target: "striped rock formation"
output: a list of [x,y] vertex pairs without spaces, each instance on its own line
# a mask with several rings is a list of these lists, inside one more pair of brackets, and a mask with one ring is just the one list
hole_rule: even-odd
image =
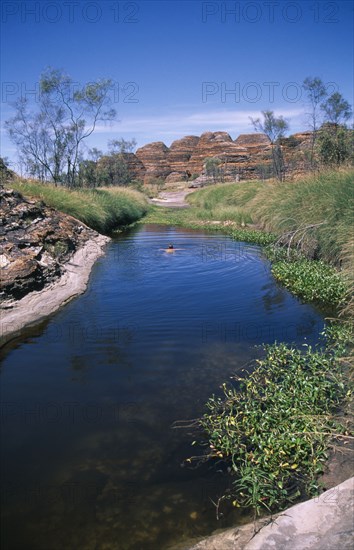
[[[266,175],[271,168],[272,160],[272,153],[270,141],[265,134],[242,134],[234,141],[227,132],[205,132],[200,137],[191,135],[173,142],[169,148],[162,142],[156,142],[148,144],[138,149],[135,155],[131,153],[128,164],[133,179],[140,179],[146,183],[153,182],[159,179],[168,182],[188,181],[197,176],[205,175],[205,161],[209,158],[215,158],[219,160],[219,164],[222,169],[224,181],[232,181],[236,179],[257,179]],[[297,175],[303,173],[306,169],[307,158],[306,153],[311,148],[312,132],[301,132],[282,140],[282,148],[288,175]]]

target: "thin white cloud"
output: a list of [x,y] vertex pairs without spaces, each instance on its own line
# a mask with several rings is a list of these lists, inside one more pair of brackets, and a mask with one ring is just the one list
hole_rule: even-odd
[[[106,151],[108,141],[114,137],[122,136],[128,139],[136,138],[138,147],[156,141],[163,141],[169,146],[173,141],[188,135],[200,135],[207,131],[227,131],[234,140],[240,133],[252,133],[254,130],[249,117],[256,118],[260,116],[260,110],[240,110],[235,109],[195,111],[190,113],[179,113],[177,109],[173,112],[135,116],[120,114],[120,119],[110,124],[99,124],[94,132],[87,142],[88,147],[97,147]],[[304,109],[298,107],[291,109],[274,109],[276,116],[283,115],[290,123],[290,133],[306,129]],[[2,155],[14,158],[14,149],[2,127],[1,131],[2,143]]]
[[[120,133],[137,133],[141,135],[182,136],[190,134],[199,134],[209,130],[213,131],[217,130],[231,132],[233,136],[245,132],[253,132],[250,118],[257,118],[261,113],[257,110],[225,110],[223,111],[208,111],[182,115],[178,113],[174,114],[140,117],[126,117],[109,125],[98,125],[96,132],[105,134]],[[277,116],[282,115],[292,123],[301,124],[301,119],[304,115],[303,109],[275,110]]]

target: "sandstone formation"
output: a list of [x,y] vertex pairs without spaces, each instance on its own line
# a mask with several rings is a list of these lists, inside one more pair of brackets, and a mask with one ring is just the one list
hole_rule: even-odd
[[234,143],[239,146],[245,148],[249,154],[257,154],[263,152],[270,144],[268,137],[264,134],[255,133],[253,134],[240,134]]
[[179,181],[184,178],[188,176],[188,171],[190,174],[191,167],[189,162],[193,153],[198,145],[200,138],[196,136],[187,136],[183,138],[175,141],[170,145],[168,156],[170,167],[176,178],[178,173],[183,177],[178,180],[174,179],[168,181]]
[[136,152],[136,156],[143,164],[146,170],[144,180],[145,184],[158,178],[162,178],[164,179],[173,171],[170,166],[168,157],[169,149],[163,142],[154,142],[139,148]]
[[96,232],[83,225],[76,219],[52,209],[37,201],[26,199],[18,192],[0,187],[0,299],[19,299],[34,290],[39,290],[59,277],[63,274],[63,264],[69,260],[74,252],[88,240],[97,236]]
[[166,183],[173,183],[177,182],[186,181],[189,179],[190,175],[187,171],[174,171],[169,174],[165,180]]
[[[232,181],[246,179],[258,179],[270,176],[272,163],[272,148],[267,135],[256,133],[239,135],[235,140],[226,132],[218,132],[205,132],[200,137],[192,135],[174,141],[169,148],[162,142],[155,142],[144,146],[138,149],[135,155],[132,153],[126,154],[128,167],[132,179],[139,179],[145,183],[153,182],[157,179],[170,183],[195,180],[203,185],[209,177],[205,169],[205,160],[211,158],[218,159],[223,181]],[[301,132],[281,140],[281,145],[288,178],[303,174],[308,167],[308,152],[311,147],[312,137],[312,132]]]
[[218,157],[226,166],[226,168],[239,162],[241,163],[248,159],[246,150],[236,145],[228,133],[224,132],[207,132],[202,134],[189,163],[190,169],[193,173],[201,174],[203,170],[204,164],[206,158]]
[[291,139],[297,141],[297,145],[301,145],[303,146],[310,147],[312,142],[312,137],[313,133],[310,131],[304,131],[306,132],[301,132],[293,134],[290,138],[286,138],[287,140]]
[[146,168],[139,158],[133,153],[122,153],[122,156],[125,163],[129,172],[129,174],[133,180],[139,180],[144,181],[145,176],[146,172]]

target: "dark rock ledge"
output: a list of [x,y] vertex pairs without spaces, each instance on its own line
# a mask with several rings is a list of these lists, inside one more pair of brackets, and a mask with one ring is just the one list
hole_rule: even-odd
[[0,187],[0,341],[3,343],[21,331],[23,327],[36,322],[53,312],[70,299],[85,290],[91,268],[98,257],[103,254],[103,249],[109,238],[99,234],[74,218],[49,207],[38,201],[26,199],[18,192]]

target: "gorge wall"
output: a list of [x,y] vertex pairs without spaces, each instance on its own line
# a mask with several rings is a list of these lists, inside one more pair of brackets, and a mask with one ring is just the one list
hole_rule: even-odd
[[[169,182],[175,182],[183,180],[190,180],[204,173],[206,159],[211,158],[219,159],[225,181],[232,181],[236,179],[258,179],[271,167],[271,146],[266,134],[241,134],[234,141],[227,132],[217,131],[219,132],[206,132],[199,136],[187,136],[173,142],[170,147],[159,141],[148,144],[140,148],[135,153],[126,153],[124,157],[132,179],[138,179],[146,183],[151,183],[159,179]],[[282,140],[282,149],[287,173],[290,177],[304,172],[306,163],[306,152],[311,146],[312,132],[304,132],[295,134]]]

